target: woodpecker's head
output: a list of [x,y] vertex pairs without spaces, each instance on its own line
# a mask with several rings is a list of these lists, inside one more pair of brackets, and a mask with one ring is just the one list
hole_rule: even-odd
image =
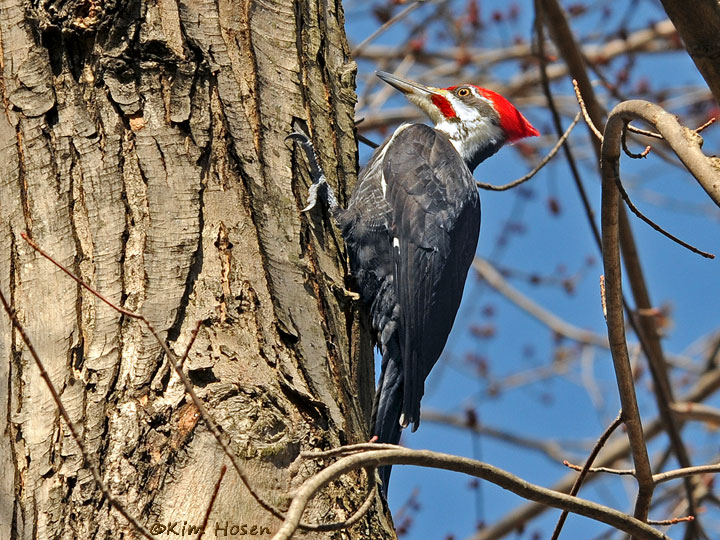
[[510,143],[526,137],[538,136],[539,132],[529,122],[509,101],[495,92],[470,84],[466,84],[444,88],[429,87],[379,70],[377,76],[404,94],[408,100],[420,108],[431,120],[438,131],[446,134],[466,163],[471,171],[481,162],[496,152],[506,143]]

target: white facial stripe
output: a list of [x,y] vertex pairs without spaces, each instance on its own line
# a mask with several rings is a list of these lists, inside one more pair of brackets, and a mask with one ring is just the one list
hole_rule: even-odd
[[469,120],[460,122],[446,120],[436,125],[436,129],[446,134],[457,151],[463,159],[470,159],[480,147],[502,140],[503,136],[502,128],[493,123],[491,119],[481,116],[475,111],[473,118]]
[[451,95],[450,100],[457,115],[461,122],[471,122],[479,117],[479,112],[478,110],[467,105],[462,101]]

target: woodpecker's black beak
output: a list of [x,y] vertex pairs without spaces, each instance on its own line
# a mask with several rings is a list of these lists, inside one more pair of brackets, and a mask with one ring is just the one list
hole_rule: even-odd
[[437,94],[442,94],[445,90],[433,87],[429,87],[413,81],[382,71],[377,71],[376,75],[382,80],[404,94],[407,99],[419,108],[436,124],[443,119],[441,112],[433,101],[433,96]]
[[427,87],[421,84],[398,76],[393,74],[382,71],[377,71],[376,74],[379,78],[404,94],[411,94],[418,97],[423,96],[428,96],[438,89]]

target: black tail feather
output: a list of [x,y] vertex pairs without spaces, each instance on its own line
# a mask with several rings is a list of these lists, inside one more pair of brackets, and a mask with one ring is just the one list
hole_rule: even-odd
[[[373,434],[377,436],[380,443],[398,444],[401,436],[400,416],[402,408],[403,386],[402,366],[397,360],[391,358],[383,362],[382,372],[373,407],[373,421],[374,427]],[[379,470],[383,493],[387,498],[391,466],[382,466]]]

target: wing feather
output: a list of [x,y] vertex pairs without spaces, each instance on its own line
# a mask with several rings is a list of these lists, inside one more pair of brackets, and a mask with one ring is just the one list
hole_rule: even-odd
[[415,124],[404,129],[386,150],[383,165],[383,172],[387,185],[386,199],[392,209],[390,228],[393,244],[394,280],[400,312],[399,339],[402,349],[404,389],[401,422],[405,426],[413,422],[415,430],[419,422],[420,401],[424,392],[424,381],[443,350],[456,315],[468,270],[475,252],[480,224],[480,205],[474,179],[454,147],[442,134],[425,125]]

